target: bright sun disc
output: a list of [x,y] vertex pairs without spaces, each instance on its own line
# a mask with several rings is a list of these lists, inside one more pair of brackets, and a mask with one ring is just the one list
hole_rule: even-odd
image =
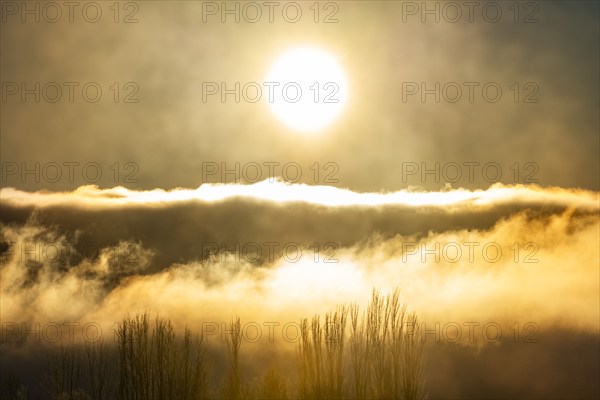
[[273,88],[268,98],[270,108],[279,119],[289,127],[300,132],[311,133],[321,130],[331,124],[339,115],[343,109],[347,99],[347,81],[346,76],[334,57],[324,51],[312,48],[298,48],[289,51],[280,56],[269,72],[266,81],[268,85]]

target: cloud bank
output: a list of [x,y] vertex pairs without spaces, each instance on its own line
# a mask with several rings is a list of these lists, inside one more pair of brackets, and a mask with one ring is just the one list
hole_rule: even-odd
[[[359,193],[331,187],[314,187],[266,181],[253,185],[203,185],[196,190],[148,191],[83,187],[71,193],[25,192],[12,189],[2,189],[3,284],[3,318],[80,317],[105,313],[108,317],[130,309],[158,309],[195,318],[207,317],[194,312],[199,303],[221,316],[224,308],[235,314],[239,298],[246,298],[244,311],[261,309],[263,315],[277,316],[277,309],[297,308],[298,314],[326,309],[336,302],[365,300],[372,287],[400,287],[410,304],[425,318],[501,318],[538,319],[545,323],[561,323],[597,332],[598,254],[591,245],[598,242],[598,193],[588,191],[528,186],[495,185],[486,190],[449,189],[442,192]],[[55,305],[70,298],[68,311]]]
[[[366,303],[373,287],[386,291],[399,287],[404,301],[418,314],[428,341],[433,341],[428,374],[435,386],[463,397],[473,386],[457,387],[446,378],[453,367],[442,360],[456,360],[475,370],[479,362],[498,360],[497,347],[504,346],[518,358],[527,353],[519,344],[535,353],[551,351],[556,360],[534,379],[545,380],[547,371],[561,370],[558,337],[563,337],[576,348],[599,332],[599,217],[598,192],[565,189],[499,185],[476,191],[459,189],[433,193],[408,192],[362,194],[333,188],[264,182],[254,185],[204,185],[197,190],[137,191],[84,187],[69,193],[30,192],[2,189],[1,315],[3,323],[96,323],[106,332],[125,315],[146,311],[170,317],[179,331],[187,325],[200,330],[208,323],[217,326],[238,314],[245,323],[272,324],[281,349],[294,350],[295,343],[283,340],[285,324],[298,322],[301,317],[328,311],[338,303]],[[524,382],[512,379],[511,390],[528,387]],[[457,353],[446,345],[465,347],[468,353]],[[489,339],[497,334],[488,328],[500,327],[502,338]],[[520,337],[512,344],[515,326]],[[547,389],[530,392],[537,396]],[[488,382],[491,393],[495,384]]]

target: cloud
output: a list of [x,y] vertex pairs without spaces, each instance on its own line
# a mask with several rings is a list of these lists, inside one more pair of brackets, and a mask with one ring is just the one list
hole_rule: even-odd
[[596,213],[599,196],[594,192],[554,188],[544,189],[533,186],[493,186],[487,190],[472,191],[460,189],[429,193],[405,191],[386,193],[360,193],[324,186],[312,187],[304,185],[265,181],[254,185],[203,185],[196,190],[150,191],[134,191],[121,188],[103,189],[87,186],[72,192],[25,192],[13,189],[2,189],[2,223],[21,225],[29,222],[53,228],[71,237],[79,251],[91,254],[103,248],[115,246],[119,240],[138,243],[154,251],[155,255],[147,270],[150,274],[175,264],[205,260],[215,249],[228,250],[258,244],[264,255],[258,258],[260,263],[273,258],[266,247],[270,243],[279,243],[279,254],[286,243],[307,246],[317,242],[321,247],[333,242],[338,247],[353,246],[375,233],[386,239],[398,234],[423,236],[430,232],[442,232],[455,229],[489,229],[499,220],[523,210],[537,216],[573,208],[576,213]]
[[[519,392],[525,385],[508,370],[500,374],[505,383],[486,381],[477,387],[448,378],[459,376],[451,362],[461,363],[468,371],[480,371],[477,366],[497,359],[501,347],[519,360],[543,355],[549,360],[543,368],[534,362],[538,372],[529,376],[538,383],[546,381],[545,374],[561,371],[559,338],[563,338],[594,371],[594,361],[580,352],[583,345],[600,332],[598,320],[599,210],[596,192],[523,186],[493,186],[487,190],[473,191],[459,189],[425,195],[409,192],[364,194],[336,189],[263,182],[254,186],[208,185],[197,190],[151,191],[145,192],[87,187],[71,192],[55,193],[2,190],[2,214],[1,311],[3,327],[24,323],[43,326],[78,323],[77,329],[96,323],[110,339],[113,327],[124,315],[147,311],[172,319],[175,329],[217,327],[211,338],[211,351],[218,351],[228,320],[238,314],[246,326],[262,326],[261,343],[243,343],[246,357],[263,357],[259,344],[267,345],[268,353],[281,358],[295,350],[295,343],[285,340],[284,326],[296,324],[300,318],[326,312],[339,303],[366,303],[373,287],[386,291],[399,286],[403,301],[418,314],[428,343],[426,370],[435,396],[440,387],[461,397],[478,389],[478,393]],[[534,396],[558,390],[549,384],[527,392]],[[485,326],[499,327],[502,337],[490,341]],[[12,350],[7,353],[8,359],[28,356]],[[265,342],[271,325],[276,343]],[[520,336],[519,343],[512,343],[515,325]],[[598,388],[587,385],[585,393],[594,393]],[[524,343],[524,338],[535,338],[539,343]],[[334,193],[337,197],[326,199],[320,196]]]
[[450,189],[439,192],[431,191],[403,190],[386,193],[359,193],[337,187],[287,183],[277,179],[269,179],[255,184],[203,184],[197,190],[177,189],[167,191],[160,189],[145,191],[132,190],[122,187],[107,189],[101,189],[93,185],[83,186],[72,192],[27,192],[10,188],[2,189],[3,201],[10,205],[45,207],[61,205],[71,205],[83,207],[104,208],[145,205],[156,205],[161,206],[192,201],[204,203],[214,203],[239,198],[280,203],[302,202],[317,205],[334,207],[345,206],[375,206],[392,205],[414,207],[450,206],[459,210],[468,208],[481,207],[511,203],[567,205],[593,209],[598,207],[598,196],[596,192],[585,190],[554,188],[544,188],[537,186],[495,184],[485,190]]
[[[327,309],[337,302],[366,300],[372,287],[401,288],[407,300],[424,318],[433,321],[463,318],[536,320],[541,323],[560,324],[587,330],[597,331],[598,255],[589,245],[598,240],[598,194],[590,191],[497,185],[477,192],[461,189],[433,192],[358,193],[335,188],[263,182],[253,185],[203,185],[198,190],[140,191],[83,187],[73,192],[51,193],[3,189],[2,235],[5,245],[2,268],[3,315],[12,318],[68,317],[79,318],[88,315],[105,320],[129,310],[155,309],[200,319],[238,313],[241,298],[250,319],[258,309],[262,316],[282,317]],[[56,304],[70,298],[68,313]],[[199,303],[205,311],[196,313]]]

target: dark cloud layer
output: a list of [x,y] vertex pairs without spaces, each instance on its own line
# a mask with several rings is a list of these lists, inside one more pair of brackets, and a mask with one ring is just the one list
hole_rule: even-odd
[[[185,263],[205,260],[216,247],[229,250],[252,243],[257,243],[264,247],[264,243],[296,243],[306,247],[313,243],[334,243],[340,247],[352,247],[373,235],[379,235],[383,241],[397,235],[423,237],[432,232],[443,232],[455,230],[488,230],[500,220],[521,212],[533,219],[564,212],[570,205],[558,198],[554,202],[550,196],[547,201],[541,196],[530,200],[516,196],[508,201],[496,200],[492,206],[466,206],[458,210],[442,206],[414,206],[400,203],[377,206],[352,205],[341,207],[329,207],[318,204],[319,199],[315,198],[315,203],[305,202],[278,203],[257,199],[231,196],[221,201],[208,203],[202,200],[172,201],[160,204],[132,204],[122,207],[102,206],[88,207],[83,197],[71,205],[45,205],[43,192],[33,201],[38,207],[22,206],[8,194],[2,212],[2,223],[22,225],[29,223],[47,227],[71,240],[77,248],[84,248],[88,244],[101,248],[114,246],[120,241],[137,243],[156,252],[148,272],[156,272],[176,263]],[[575,206],[578,213],[596,213],[593,209]]]

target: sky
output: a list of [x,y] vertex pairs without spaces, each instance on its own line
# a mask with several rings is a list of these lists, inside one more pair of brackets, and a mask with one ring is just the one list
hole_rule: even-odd
[[[0,187],[0,301],[2,369],[11,366],[34,394],[43,362],[35,357],[40,340],[21,341],[21,324],[96,323],[105,331],[123,316],[146,310],[171,318],[177,331],[239,315],[243,321],[284,323],[328,311],[342,303],[366,304],[374,287],[387,292],[399,287],[403,300],[425,325],[424,376],[429,398],[597,398],[600,348],[600,202],[600,88],[599,3],[594,1],[472,2],[341,1],[337,2],[204,2],[198,1],[82,2],[70,9],[61,2],[42,3],[2,1],[0,31]],[[266,93],[278,62],[282,76],[313,74],[338,89],[338,115],[327,105],[303,111],[276,112]],[[284,55],[295,49],[315,49],[322,58],[305,56],[286,64]],[[321,111],[331,122],[308,133],[297,124],[314,122]],[[280,343],[268,348],[279,355],[294,352],[295,343]],[[251,356],[265,356],[247,342],[247,359],[241,363],[251,370]],[[244,87],[261,88],[262,98],[256,102]],[[42,329],[42,347],[50,344]]]
[[[332,13],[337,22],[314,23],[314,11],[304,2],[301,20],[291,24],[293,8],[276,7],[270,24],[268,8],[263,7],[260,20],[251,24],[253,9],[240,8],[239,24],[219,6],[215,15],[208,14],[206,2],[172,2],[155,1],[121,11],[120,19],[138,19],[136,23],[114,23],[114,11],[106,9],[97,23],[88,23],[77,8],[69,24],[67,8],[56,24],[43,21],[53,17],[52,10],[40,11],[40,23],[34,23],[35,15],[6,15],[2,28],[2,80],[18,84],[19,92],[2,100],[2,161],[18,164],[20,171],[54,161],[61,165],[61,178],[51,186],[57,190],[73,189],[87,182],[106,186],[118,183],[141,189],[195,187],[206,181],[235,181],[235,174],[225,177],[202,177],[204,163],[226,163],[226,169],[252,162],[299,163],[303,170],[302,181],[315,183],[309,169],[315,162],[336,164],[335,185],[359,191],[396,190],[414,185],[436,191],[446,183],[473,188],[486,187],[496,181],[598,189],[598,31],[596,2],[539,2],[534,9],[523,6],[517,18],[509,3],[501,3],[501,19],[493,23],[493,7],[462,8],[459,21],[452,24],[454,10],[439,5],[439,23],[422,8],[411,12],[410,2],[340,2],[336,8],[319,7],[322,20]],[[312,46],[325,50],[337,59],[349,78],[350,97],[341,117],[322,135],[296,135],[271,114],[265,101],[235,103],[233,95],[222,102],[218,95],[202,99],[204,82],[262,83],[279,54],[297,46]],[[40,82],[40,93],[49,82],[60,84],[63,92],[56,103],[36,102],[32,94],[22,103],[20,84]],[[32,176],[24,179],[5,166],[3,184],[32,190],[46,187]],[[434,95],[404,95],[407,82],[433,89],[439,81],[439,104]],[[103,96],[94,104],[85,100],[82,90],[89,82],[99,85]],[[495,104],[484,99],[483,88],[487,83],[497,84],[503,92]],[[420,170],[433,169],[440,163],[440,177],[402,174],[416,162]],[[455,104],[444,100],[457,97],[451,85],[443,95],[443,86],[454,81],[463,92]],[[82,169],[90,162],[98,162],[103,176],[97,179],[93,165],[85,177]],[[461,172],[441,170],[448,163],[459,163]],[[71,180],[65,162],[79,162]],[[77,82],[71,104],[67,82]],[[472,99],[464,82],[474,82]],[[116,92],[113,83],[119,82],[118,103],[114,103]],[[470,177],[467,163],[478,163]],[[48,97],[55,98],[56,88],[48,87]],[[108,168],[118,162],[119,176]],[[489,98],[495,99],[495,86],[489,89]],[[262,177],[268,177],[268,169],[263,166]],[[95,100],[95,87],[87,89]]]

